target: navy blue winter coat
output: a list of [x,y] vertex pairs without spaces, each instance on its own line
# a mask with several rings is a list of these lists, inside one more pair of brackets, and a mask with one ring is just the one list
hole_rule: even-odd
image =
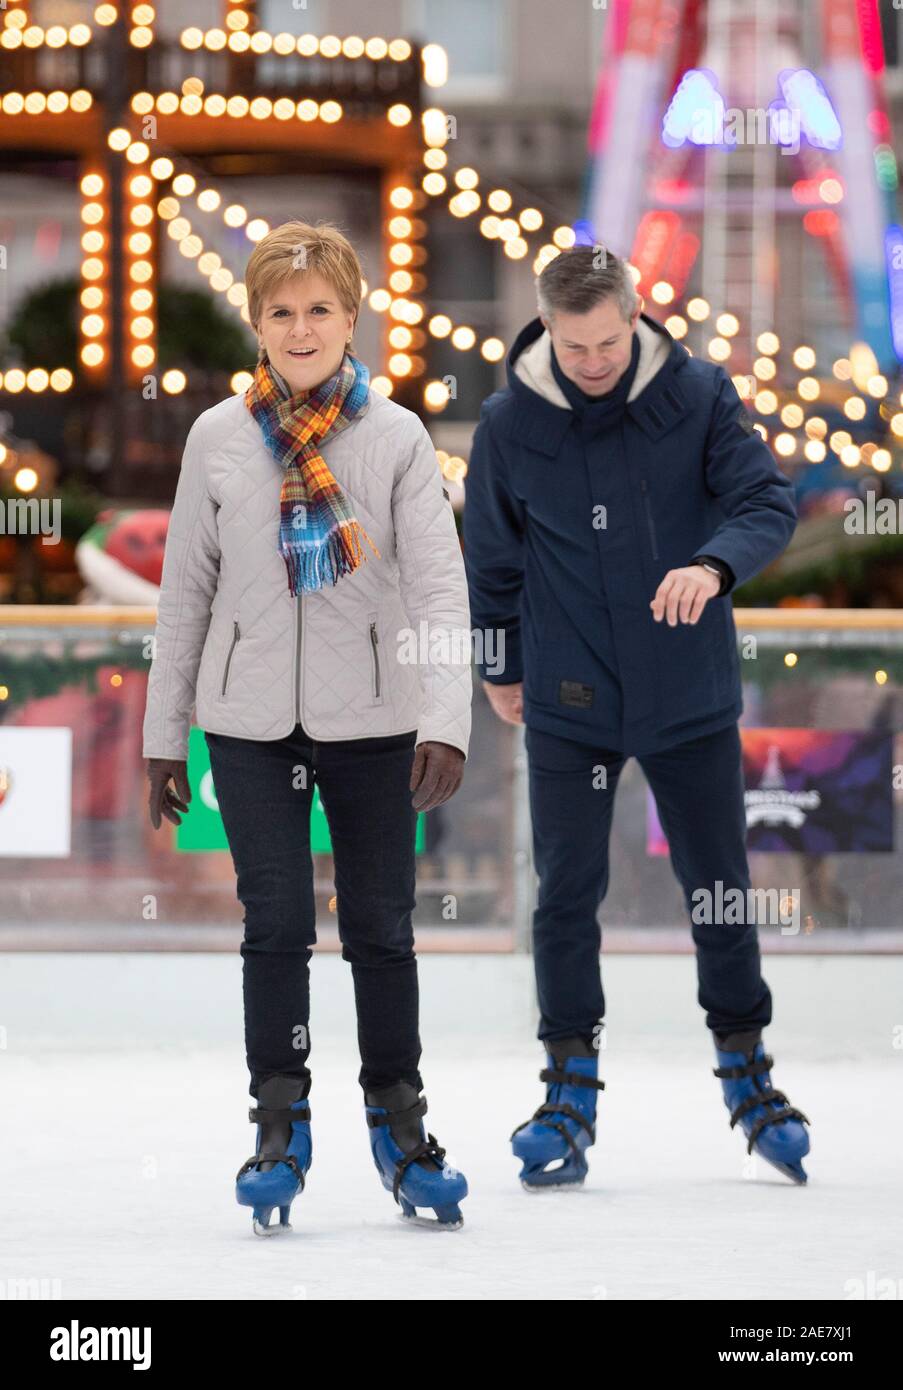
[[703,553],[725,561],[735,577],[730,589],[754,576],[785,549],[797,524],[792,484],[776,465],[724,368],[693,357],[652,319],[640,316],[640,358],[626,406],[612,422],[573,410],[551,371],[551,342],[538,317],[523,329],[507,354],[508,385],[485,400],[472,446],[466,482],[463,539],[473,629],[504,636],[504,668],[492,667],[489,648],[477,653],[480,676],[503,685],[524,680],[524,723],[536,729],[634,754],[652,752],[727,726],[743,712],[735,625],[729,596],[711,598],[696,625],[654,620],[649,604],[665,574]]

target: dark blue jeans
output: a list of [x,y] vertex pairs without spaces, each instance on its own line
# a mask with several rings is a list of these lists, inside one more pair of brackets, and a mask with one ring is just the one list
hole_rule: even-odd
[[412,923],[415,900],[415,813],[409,786],[416,734],[315,743],[299,725],[282,740],[258,741],[206,732],[213,780],[237,876],[237,895],[245,910],[242,955],[246,1053],[254,1097],[260,1083],[276,1073],[309,1078],[309,963],[316,936],[310,817],[315,780],[329,825],[334,860],[338,926],[343,958],[351,964],[357,1012],[361,1086],[370,1091],[404,1080],[421,1089],[417,972]]
[[[601,934],[596,911],[607,891],[609,879],[609,838],[616,787],[626,755],[526,728],[535,867],[541,883],[533,923],[533,943],[540,1013],[539,1038],[546,1040],[575,1036],[591,1037],[605,1010],[599,959]],[[737,725],[638,758],[655,799],[662,827],[668,839],[672,866],[683,890],[689,916],[698,888],[717,895],[716,882],[721,879],[724,891],[749,888],[740,734]],[[711,1031],[726,1034],[762,1027],[771,1021],[771,994],[762,976],[756,923],[736,925],[690,921],[697,959],[698,997]],[[601,788],[598,768],[605,766],[607,787]]]

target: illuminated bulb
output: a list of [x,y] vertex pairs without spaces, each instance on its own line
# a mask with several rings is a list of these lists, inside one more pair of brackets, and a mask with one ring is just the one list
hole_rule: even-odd
[[794,351],[792,360],[795,366],[804,371],[810,371],[815,364],[816,359],[816,355],[813,349],[807,346],[800,346]]
[[82,349],[80,355],[82,362],[89,367],[95,367],[100,365],[105,359],[105,351],[102,345],[98,343],[88,343]]
[[269,224],[263,219],[258,218],[250,220],[246,227],[245,232],[248,239],[254,242],[259,242],[269,231]]
[[174,168],[172,160],[165,157],[161,157],[154,160],[150,168],[150,172],[154,179],[163,182],[172,176]]
[[189,196],[194,192],[196,185],[196,181],[192,175],[184,173],[176,176],[173,181],[172,185],[173,191],[178,197],[185,197]]
[[71,388],[73,384],[73,375],[67,368],[58,368],[50,373],[50,385],[53,390],[59,392],[63,392]]
[[40,392],[46,389],[49,384],[49,374],[44,368],[34,368],[27,372],[26,381],[27,389],[33,392]]
[[238,204],[232,204],[225,209],[223,215],[223,219],[226,225],[235,228],[242,226],[247,218],[247,212],[245,208]]
[[132,309],[139,313],[144,313],[151,308],[153,301],[153,295],[148,289],[139,289],[133,291],[130,296],[129,302]]
[[485,360],[492,362],[498,361],[504,356],[505,350],[505,346],[501,339],[495,337],[491,337],[484,340],[481,345],[480,351]]
[[448,59],[446,51],[440,44],[430,43],[423,46],[421,50],[421,59],[424,81],[427,86],[435,88],[445,85],[448,78]]
[[757,350],[761,353],[770,356],[776,354],[780,346],[780,341],[776,334],[772,332],[764,332],[758,336],[756,343]]
[[423,397],[425,406],[432,410],[441,410],[446,406],[450,398],[450,392],[448,386],[440,381],[430,381],[424,388]]
[[141,344],[133,349],[131,355],[132,362],[139,367],[148,367],[153,364],[155,356],[154,350],[149,344]]
[[451,335],[451,342],[458,350],[468,350],[474,345],[476,338],[474,330],[467,326],[460,326],[455,328]]
[[230,385],[234,393],[239,394],[245,393],[253,383],[253,376],[250,372],[244,371],[240,371],[231,376]]
[[702,322],[707,318],[710,312],[710,304],[703,298],[695,297],[690,300],[686,307],[687,316],[697,322]]
[[679,315],[671,315],[665,321],[664,326],[674,339],[680,339],[684,337],[688,330],[688,325],[685,319]]
[[131,143],[131,134],[124,128],[118,127],[111,130],[107,138],[107,142],[110,148],[120,152],[128,148]]
[[103,191],[104,185],[103,178],[97,174],[87,174],[82,179],[80,185],[81,192],[87,196],[92,198],[97,196]]
[[164,372],[161,382],[163,389],[169,394],[178,394],[185,390],[187,383],[187,378],[182,370],[174,369]]
[[674,297],[674,289],[672,285],[665,281],[658,281],[652,286],[651,293],[652,299],[657,303],[665,305],[671,303]]

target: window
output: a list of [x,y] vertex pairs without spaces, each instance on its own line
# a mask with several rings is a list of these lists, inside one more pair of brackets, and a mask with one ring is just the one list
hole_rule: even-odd
[[510,0],[408,0],[404,16],[408,35],[421,44],[433,42],[441,45],[448,54],[449,76],[447,85],[441,89],[442,94],[478,99],[500,96],[508,87],[511,56],[510,31]]

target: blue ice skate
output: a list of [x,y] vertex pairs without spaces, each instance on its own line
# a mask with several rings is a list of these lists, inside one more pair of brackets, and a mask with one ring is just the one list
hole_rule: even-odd
[[[427,1103],[414,1086],[403,1081],[389,1087],[365,1093],[366,1112],[372,1156],[383,1185],[401,1206],[403,1217],[417,1224],[442,1229],[458,1229],[464,1224],[459,1204],[468,1193],[467,1181],[463,1175],[444,1161],[445,1150],[440,1147],[432,1134],[426,1134],[420,1117],[426,1113]],[[435,1219],[417,1215],[417,1207],[435,1211]]]
[[[256,1153],[243,1164],[236,1177],[236,1198],[239,1204],[253,1207],[253,1230],[259,1237],[292,1231],[289,1216],[291,1202],[303,1190],[312,1155],[309,1104],[306,1097],[310,1081],[287,1075],[274,1075],[260,1085],[257,1094],[259,1105],[249,1109],[249,1119],[258,1124]],[[275,1207],[279,1209],[279,1224],[270,1224],[270,1218]]]
[[519,1180],[528,1191],[578,1187],[584,1182],[588,1169],[585,1152],[595,1141],[596,1095],[606,1084],[597,1079],[598,1051],[583,1039],[576,1037],[549,1043],[547,1067],[540,1072],[540,1080],[548,1084],[547,1098],[530,1119],[515,1129],[511,1136],[513,1154],[523,1161]]
[[810,1149],[809,1137],[803,1125],[811,1123],[803,1113],[789,1104],[785,1095],[773,1088],[769,1072],[774,1059],[766,1054],[760,1038],[738,1036],[722,1040],[739,1044],[737,1050],[724,1050],[715,1036],[715,1045],[719,1066],[712,1070],[722,1083],[725,1104],[730,1112],[732,1128],[739,1122],[747,1138],[747,1153],[755,1152],[784,1175],[801,1185],[808,1181],[801,1161]]

